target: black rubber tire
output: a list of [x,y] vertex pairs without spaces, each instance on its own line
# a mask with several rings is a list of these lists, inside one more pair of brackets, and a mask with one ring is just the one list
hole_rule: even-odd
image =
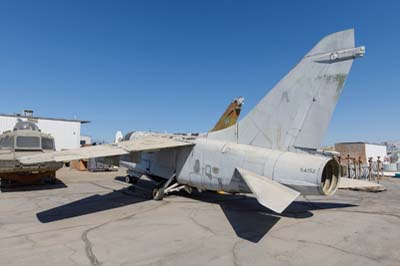
[[156,200],[162,200],[164,196],[164,189],[162,188],[154,188],[153,191],[153,199]]
[[138,178],[137,178],[133,176],[128,175],[126,176],[125,177],[125,181],[126,183],[135,184],[138,182]]

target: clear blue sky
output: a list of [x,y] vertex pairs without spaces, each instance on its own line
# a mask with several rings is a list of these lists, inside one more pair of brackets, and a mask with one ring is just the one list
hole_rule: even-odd
[[379,141],[400,139],[399,107],[400,95],[400,1],[150,1],[0,1],[0,71],[1,113],[15,113],[27,108],[35,110],[35,115],[92,120],[91,124],[83,126],[83,132],[97,139],[112,140],[116,130],[148,130],[176,132],[206,131],[212,127],[231,99],[238,96],[245,96],[244,114],[248,112],[319,39],[332,32],[354,27],[356,31],[356,45],[365,45],[367,49],[366,57],[355,62],[325,138],[324,145],[340,141]]

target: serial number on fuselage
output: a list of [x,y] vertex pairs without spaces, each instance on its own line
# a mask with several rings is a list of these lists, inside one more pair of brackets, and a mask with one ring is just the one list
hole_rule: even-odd
[[310,173],[313,174],[317,171],[316,170],[315,168],[300,168],[300,172],[306,173]]

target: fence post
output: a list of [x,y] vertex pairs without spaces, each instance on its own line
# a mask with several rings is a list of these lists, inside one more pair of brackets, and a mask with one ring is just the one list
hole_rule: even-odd
[[371,181],[372,175],[372,157],[369,157],[368,161],[369,167],[368,180]]
[[348,178],[351,178],[350,169],[350,156],[348,153],[347,157],[348,171]]
[[[378,156],[377,165],[377,169],[378,173],[377,182],[379,185],[379,181],[381,177],[381,163],[380,156]],[[382,171],[382,175],[383,177],[383,173]]]

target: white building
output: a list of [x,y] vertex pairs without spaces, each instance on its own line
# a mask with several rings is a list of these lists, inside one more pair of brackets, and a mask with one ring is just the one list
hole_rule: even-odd
[[91,137],[86,135],[81,135],[80,138],[80,145],[82,146],[86,145],[90,145],[92,142]]
[[377,161],[378,157],[383,162],[388,162],[386,145],[373,143],[363,142],[345,142],[341,143],[335,143],[335,151],[339,152],[341,157],[344,161],[348,155],[352,158],[359,159],[359,157],[364,164],[368,163],[369,158],[372,158],[373,161]]
[[89,121],[78,120],[70,119],[64,119],[52,118],[40,117],[32,116],[32,111],[24,113],[26,115],[20,115],[0,114],[0,134],[8,130],[12,130],[18,119],[20,119],[24,121],[28,120],[36,123],[42,132],[50,134],[54,137],[56,150],[71,149],[80,147],[81,133],[81,124],[89,123]]

